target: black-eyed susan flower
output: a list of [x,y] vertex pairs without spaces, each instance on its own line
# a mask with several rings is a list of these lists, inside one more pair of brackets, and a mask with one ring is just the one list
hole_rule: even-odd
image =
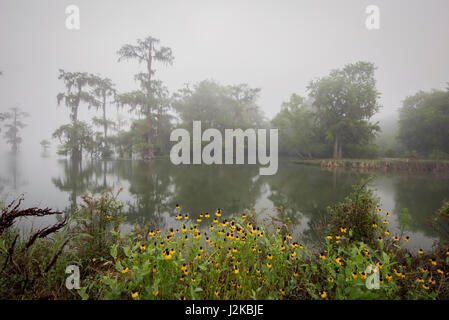
[[141,251],[145,251],[146,250],[146,246],[144,245],[140,245],[140,249]]
[[382,209],[378,208],[377,211],[379,213],[383,212],[382,211]]
[[383,265],[381,262],[377,262],[376,265],[379,269],[382,269]]
[[373,228],[377,228],[379,226],[375,223],[373,223],[372,226]]
[[321,258],[319,259],[325,260],[326,258],[325,254],[324,253],[320,253],[319,257]]
[[366,279],[367,277],[367,273],[363,271],[364,272],[360,272],[360,274],[362,279]]
[[234,273],[237,274],[239,273],[239,268],[236,266],[234,266]]
[[334,278],[332,277],[328,277],[328,279],[327,280],[332,283],[333,281],[334,283]]
[[436,259],[434,258],[430,258],[432,259],[429,259],[432,265],[436,266],[437,264]]
[[347,232],[347,228],[345,228],[341,227],[340,230],[340,232],[345,233]]
[[392,278],[392,274],[391,276],[388,272],[385,276],[387,280],[391,280]]
[[396,236],[394,236],[393,239],[395,241],[399,241],[399,238]]
[[268,261],[266,264],[268,268],[271,268],[272,266]]
[[418,254],[422,255],[424,253],[423,249],[419,249],[418,252]]
[[122,271],[121,270],[122,274],[126,274],[129,270],[127,266],[126,269],[125,267]]
[[215,290],[214,293],[215,296],[218,297],[219,297],[219,291]]
[[357,280],[358,276],[356,272],[352,272],[351,275],[355,280],[356,278]]
[[391,213],[387,212],[385,213],[388,218],[390,215],[390,214]]
[[331,240],[333,237],[331,235],[327,235],[326,238],[326,239]]
[[334,259],[336,261],[334,262],[338,262],[336,263],[340,265],[340,266],[343,265],[343,262],[342,262],[340,257],[338,257]]
[[268,254],[267,257],[267,259],[271,259],[269,260],[273,259],[273,256],[270,254]]
[[133,292],[131,295],[133,299],[137,298],[139,295],[140,294],[136,291],[137,292]]
[[155,290],[157,291],[152,291],[152,293],[155,297],[156,296],[159,294],[159,290]]
[[422,278],[418,278],[416,281],[420,283],[424,283],[424,279]]
[[187,213],[184,217],[185,220],[188,220],[189,218],[188,214]]
[[385,235],[390,235],[390,233],[387,229],[387,231],[385,231]]
[[389,223],[388,220],[383,220],[383,224],[388,224]]
[[444,275],[444,271],[440,269],[435,270],[437,271],[437,273]]
[[285,291],[281,288],[279,290],[282,295],[285,295]]
[[320,297],[324,299],[325,298],[327,297],[327,293],[324,291],[323,290],[320,294]]
[[221,215],[222,212],[221,209],[217,209],[216,213],[214,214],[218,217],[221,217],[222,213]]
[[429,290],[430,288],[430,287],[424,284],[422,284],[422,286],[425,290]]
[[383,240],[382,237],[378,237],[377,239],[378,241],[382,241]]
[[403,239],[405,242],[409,242],[409,238],[410,240],[409,236],[405,236],[407,237],[403,237],[405,238]]

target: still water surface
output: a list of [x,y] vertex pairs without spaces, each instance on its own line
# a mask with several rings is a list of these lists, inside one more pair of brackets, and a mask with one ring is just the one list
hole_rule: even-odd
[[[81,163],[73,163],[67,159],[49,156],[42,156],[31,159],[23,156],[8,154],[3,155],[0,165],[0,199],[8,201],[24,193],[26,206],[38,206],[70,211],[84,192],[99,193],[107,188],[123,189],[118,198],[126,203],[128,227],[134,223],[149,222],[162,228],[175,224],[174,207],[178,202],[182,207],[182,212],[194,217],[205,212],[214,212],[218,207],[223,209],[224,217],[243,212],[246,208],[253,208],[263,216],[276,214],[276,207],[283,207],[286,214],[306,236],[311,237],[310,227],[326,217],[326,207],[335,204],[350,193],[354,184],[367,177],[368,173],[340,170],[330,171],[311,166],[296,165],[287,159],[280,161],[278,173],[273,176],[259,176],[259,167],[250,165],[232,165],[210,166],[205,165],[177,166],[171,164],[168,158],[148,162],[133,160],[85,160]],[[372,183],[383,209],[391,212],[389,228],[392,234],[398,232],[399,214],[403,208],[408,208],[411,219],[407,233],[412,238],[407,247],[413,249],[421,248],[429,249],[438,237],[428,223],[430,217],[449,196],[449,174],[386,173],[377,172]],[[33,226],[37,227],[52,222],[47,219],[33,220]]]

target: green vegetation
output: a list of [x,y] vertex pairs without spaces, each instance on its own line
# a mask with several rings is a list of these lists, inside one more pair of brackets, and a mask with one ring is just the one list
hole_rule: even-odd
[[[448,299],[449,255],[447,237],[432,253],[410,253],[400,243],[409,241],[407,234],[389,234],[389,213],[379,208],[367,181],[355,187],[353,193],[340,203],[329,209],[330,219],[321,231],[320,241],[305,245],[300,235],[293,236],[293,225],[285,219],[281,208],[277,218],[261,222],[253,210],[228,219],[222,217],[223,212],[219,209],[214,213],[203,213],[196,218],[188,217],[178,205],[173,214],[179,224],[176,228],[161,230],[147,226],[137,226],[125,236],[118,231],[123,218],[123,207],[115,195],[108,192],[96,199],[86,195],[68,225],[65,220],[45,230],[41,230],[27,240],[20,237],[11,222],[18,216],[39,215],[37,209],[19,210],[20,202],[4,207],[0,220],[0,263],[3,267],[0,288],[1,298],[109,299]],[[70,291],[64,287],[65,267],[71,264],[79,265],[81,272],[81,289]],[[366,283],[375,285],[376,272],[379,277],[379,289],[369,289]],[[445,216],[448,208],[446,203],[437,216]],[[44,214],[56,214],[47,209]],[[376,270],[370,273],[370,266]]]
[[425,92],[421,91],[414,95],[406,98],[400,111],[399,124],[399,132],[398,137],[407,150],[415,153],[415,156],[427,156],[433,159],[449,159],[449,145],[448,141],[449,133],[449,91],[434,90],[430,92]]
[[374,76],[375,66],[368,62],[358,62],[353,64],[348,64],[341,69],[333,70],[328,76],[311,82],[308,87],[310,100],[306,100],[298,95],[292,95],[289,102],[283,104],[280,113],[273,119],[272,124],[280,129],[280,138],[282,142],[281,152],[307,158],[325,157],[342,158],[344,153],[348,156],[365,156],[369,157],[374,155],[373,143],[376,132],[379,131],[379,126],[370,122],[371,117],[381,108],[378,103],[379,95],[376,89],[376,82]]

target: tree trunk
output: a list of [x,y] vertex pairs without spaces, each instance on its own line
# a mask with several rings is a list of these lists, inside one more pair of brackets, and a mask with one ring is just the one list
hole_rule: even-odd
[[151,117],[149,114],[147,117],[147,122],[149,126],[148,132],[147,135],[147,141],[148,147],[144,155],[144,158],[148,160],[150,160],[154,158],[154,155],[152,146],[151,146],[153,141],[152,132],[152,124]]
[[[147,135],[147,141],[148,147],[145,153],[144,154],[144,158],[150,160],[154,158],[154,154],[152,148],[152,131],[151,106],[148,101],[148,108],[146,117],[149,127]],[[148,100],[151,96],[151,87],[152,65],[152,59],[153,45],[151,42],[148,52],[147,70],[148,72],[147,94],[147,96]]]
[[14,153],[17,152],[17,119],[17,112],[18,111],[14,110],[14,123],[13,121],[14,129],[13,131],[14,133],[13,137],[12,150]]
[[339,143],[338,152],[338,158],[341,159],[343,157],[342,152],[342,142]]
[[333,158],[336,159],[338,158],[339,154],[339,141],[338,136],[335,136],[334,143],[333,154]]
[[104,96],[103,105],[103,117],[104,127],[104,131],[105,147],[107,148],[108,145],[107,140],[107,130],[106,113],[106,99]]

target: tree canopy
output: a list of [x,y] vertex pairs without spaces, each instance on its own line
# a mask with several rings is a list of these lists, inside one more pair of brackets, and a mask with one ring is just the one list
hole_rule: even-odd
[[446,91],[436,90],[428,92],[421,91],[405,99],[399,113],[399,131],[398,138],[405,147],[410,151],[414,151],[421,155],[428,156],[434,153],[442,153],[449,154],[449,87]]

